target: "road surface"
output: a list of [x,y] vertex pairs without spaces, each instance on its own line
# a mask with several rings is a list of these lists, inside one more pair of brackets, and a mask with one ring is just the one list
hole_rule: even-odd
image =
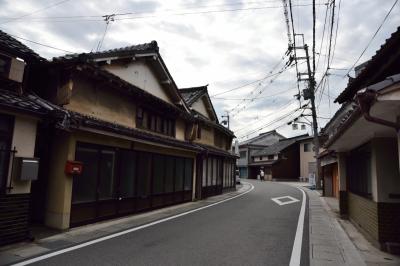
[[[205,209],[139,230],[36,262],[32,265],[208,265],[289,265],[297,229],[303,194],[299,189],[284,184],[255,181],[250,181],[254,186],[254,190],[242,196]],[[304,228],[303,238],[300,243],[301,257],[301,265],[309,265],[308,222],[306,217]],[[290,196],[300,201],[291,204],[279,205],[270,198]],[[281,201],[286,203],[287,199]]]

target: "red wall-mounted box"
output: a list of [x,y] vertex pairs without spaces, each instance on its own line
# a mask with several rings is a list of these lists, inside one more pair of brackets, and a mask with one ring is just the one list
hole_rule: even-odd
[[71,175],[78,175],[82,174],[83,167],[83,163],[78,161],[72,161],[68,160],[66,163],[65,169],[65,173]]

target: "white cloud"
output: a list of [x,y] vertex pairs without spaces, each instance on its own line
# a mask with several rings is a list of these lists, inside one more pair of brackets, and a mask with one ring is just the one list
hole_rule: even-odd
[[[229,12],[194,14],[180,14],[201,11],[212,11],[228,9],[281,6],[281,1],[235,1],[189,1],[185,0],[161,1],[150,0],[144,1],[109,0],[95,1],[69,1],[14,21],[3,24],[12,17],[19,17],[55,3],[55,0],[9,1],[0,2],[0,28],[12,34],[70,51],[77,52],[89,51],[96,46],[104,31],[105,23],[101,17],[78,17],[74,19],[60,18],[51,22],[48,17],[89,16],[99,16],[107,14],[137,12],[126,16],[119,16],[115,18],[142,17],[135,19],[118,20],[111,23],[102,48],[107,49],[157,40],[163,57],[178,86],[185,87],[209,84],[210,95],[219,93],[265,76],[280,59],[287,47],[286,27],[282,8],[274,8]],[[357,1],[341,1],[339,28],[335,49],[335,57],[331,66],[337,68],[349,68],[365,46],[391,6],[393,1]],[[241,136],[258,128],[279,117],[299,105],[296,101],[289,105],[297,89],[286,91],[295,84],[296,75],[293,69],[284,73],[273,83],[269,84],[260,97],[278,94],[283,91],[288,92],[269,98],[261,98],[252,102],[248,101],[240,105],[247,107],[231,118],[233,129],[241,129],[236,136]],[[331,117],[339,106],[332,101],[346,85],[347,79],[340,77],[345,71],[332,69],[329,79],[329,90],[325,89],[319,108],[319,117]],[[383,28],[360,61],[367,61],[400,24],[399,9],[397,5]],[[293,7],[296,32],[305,34],[305,40],[311,48],[312,20],[312,6]],[[319,51],[325,12],[325,5],[317,5],[317,33],[316,50]],[[221,98],[252,98],[249,94],[258,84],[251,85],[219,96]],[[240,101],[233,100],[213,99],[219,117],[226,110],[234,108]],[[63,52],[25,42],[42,56],[49,58],[65,54]],[[278,129],[284,134],[289,136],[300,133],[287,126]],[[317,76],[318,80],[324,72],[323,66],[324,57],[321,57]],[[287,118],[262,130],[269,130],[287,122]],[[311,0],[297,0],[294,4],[310,4]],[[321,54],[328,53],[324,43]],[[320,126],[324,125],[328,120],[320,119]],[[318,4],[326,3],[321,0]]]

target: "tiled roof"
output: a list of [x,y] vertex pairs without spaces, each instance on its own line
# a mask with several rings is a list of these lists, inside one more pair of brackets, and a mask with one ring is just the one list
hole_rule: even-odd
[[28,94],[19,95],[13,91],[0,89],[0,106],[5,109],[12,111],[16,111],[33,114],[40,115],[44,115],[53,110],[53,108],[44,100],[32,94],[26,93]]
[[185,88],[179,89],[179,91],[187,104],[190,106],[195,102],[202,96],[206,93],[207,93],[207,85],[205,86],[193,87],[189,88]]
[[231,153],[228,151],[217,148],[209,145],[195,143],[197,144],[194,144],[202,148],[207,152],[216,155],[220,155],[234,158],[238,158],[240,157],[236,155]]
[[135,54],[150,52],[158,52],[159,48],[157,42],[153,40],[149,43],[128,46],[126,47],[118,48],[107,50],[97,52],[68,54],[60,57],[53,58],[53,61],[61,61],[76,60],[82,58],[89,59],[93,59],[106,57],[121,56]]
[[8,34],[0,30],[0,51],[3,50],[6,52],[21,58],[27,61],[32,60],[45,60],[45,59],[41,57],[28,47],[19,41]]
[[93,128],[111,132],[140,139],[147,141],[151,141],[170,146],[184,148],[196,151],[203,151],[203,149],[187,141],[178,140],[174,138],[167,136],[163,136],[146,131],[134,128],[124,126],[114,123],[106,121],[90,116],[70,111],[67,112],[70,114],[71,126],[79,129],[81,125]]
[[366,63],[364,68],[357,77],[351,80],[347,86],[340,95],[336,98],[335,102],[342,103],[349,100],[354,96],[356,92],[364,88],[365,87],[383,80],[387,77],[398,73],[400,66],[400,55],[399,51],[400,43],[400,26],[385,42],[371,59]]
[[295,143],[296,143],[296,140],[294,139],[288,139],[290,140],[283,139],[285,140],[280,140],[280,141],[273,144],[263,149],[254,150],[251,155],[252,156],[271,155],[277,154],[281,152],[283,150]]

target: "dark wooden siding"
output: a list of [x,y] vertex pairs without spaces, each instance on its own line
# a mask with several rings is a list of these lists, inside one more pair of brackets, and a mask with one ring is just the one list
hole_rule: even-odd
[[28,224],[29,222],[29,208],[30,194],[10,194],[8,195],[0,195],[0,245],[4,245],[24,240],[28,238],[29,234]]

